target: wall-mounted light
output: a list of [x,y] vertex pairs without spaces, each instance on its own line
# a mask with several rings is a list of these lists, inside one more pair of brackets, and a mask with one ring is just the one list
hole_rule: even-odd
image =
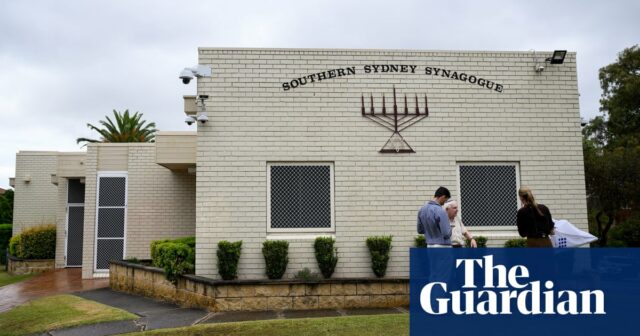
[[567,51],[565,50],[555,50],[552,56],[552,57],[546,59],[545,61],[550,63],[551,64],[563,64]]
[[550,57],[545,58],[544,63],[539,64],[537,59],[536,58],[536,54],[534,49],[533,51],[533,56],[535,65],[534,66],[534,71],[538,73],[544,71],[546,67],[545,66],[547,63],[552,64],[563,64],[566,56],[567,51],[565,50],[556,50],[554,51],[552,56]]

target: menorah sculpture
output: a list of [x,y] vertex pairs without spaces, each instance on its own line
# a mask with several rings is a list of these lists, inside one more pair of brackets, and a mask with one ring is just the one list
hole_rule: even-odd
[[403,113],[399,113],[396,101],[396,91],[394,85],[393,90],[393,113],[387,113],[384,93],[382,99],[382,107],[381,112],[376,112],[374,105],[373,95],[370,96],[370,112],[366,114],[363,94],[361,97],[361,110],[362,116],[367,118],[394,132],[384,146],[380,149],[379,153],[416,153],[406,141],[405,141],[400,132],[429,116],[427,96],[424,96],[424,112],[421,113],[418,103],[418,98],[416,93],[415,98],[415,111],[410,113],[408,107],[406,93],[404,96],[404,109]]

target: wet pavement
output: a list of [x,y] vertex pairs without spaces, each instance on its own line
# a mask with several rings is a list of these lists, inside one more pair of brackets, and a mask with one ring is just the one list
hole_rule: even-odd
[[112,335],[121,333],[190,326],[200,324],[279,319],[349,316],[379,314],[405,314],[409,312],[404,308],[382,308],[326,310],[232,312],[209,312],[203,309],[182,308],[175,305],[135,295],[113,291],[107,288],[75,293],[75,295],[128,311],[141,317],[132,321],[124,321],[110,322],[51,331],[42,335],[58,335],[63,336],[86,335]]
[[22,304],[30,300],[46,296],[84,291],[107,287],[110,283],[108,278],[82,280],[80,268],[67,268],[43,273],[35,276],[28,280],[1,287],[0,288],[0,313]]
[[50,331],[42,335],[110,335],[149,330],[180,327],[206,323],[220,323],[258,320],[345,316],[379,314],[405,314],[409,312],[404,308],[390,308],[370,309],[289,311],[226,312],[209,312],[203,309],[182,308],[176,305],[130,294],[113,291],[109,287],[109,278],[85,280],[81,280],[81,269],[61,269],[55,271],[44,273],[22,282],[0,287],[0,312],[5,311],[30,300],[45,296],[68,293],[87,299],[125,310],[139,316],[136,320],[108,322]]

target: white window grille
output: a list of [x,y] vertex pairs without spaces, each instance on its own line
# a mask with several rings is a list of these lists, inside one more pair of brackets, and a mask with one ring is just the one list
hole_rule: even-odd
[[460,198],[460,215],[465,226],[509,226],[516,225],[516,216],[518,208],[519,169],[517,163],[502,163],[484,162],[482,163],[459,163],[458,167]]
[[268,184],[267,197],[268,203],[267,232],[328,232],[334,230],[334,199],[333,164],[329,163],[267,163]]

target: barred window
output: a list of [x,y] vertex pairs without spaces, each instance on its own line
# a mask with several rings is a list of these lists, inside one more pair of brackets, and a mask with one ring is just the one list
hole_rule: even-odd
[[325,163],[297,163],[293,164],[272,163],[268,165],[268,200],[269,204],[268,225],[268,231],[309,231],[313,232],[328,231],[333,230],[333,165]]
[[518,173],[517,164],[511,163],[466,163],[459,165],[460,205],[460,215],[465,226],[504,226],[515,225],[518,206],[518,198],[517,194],[518,184]]

